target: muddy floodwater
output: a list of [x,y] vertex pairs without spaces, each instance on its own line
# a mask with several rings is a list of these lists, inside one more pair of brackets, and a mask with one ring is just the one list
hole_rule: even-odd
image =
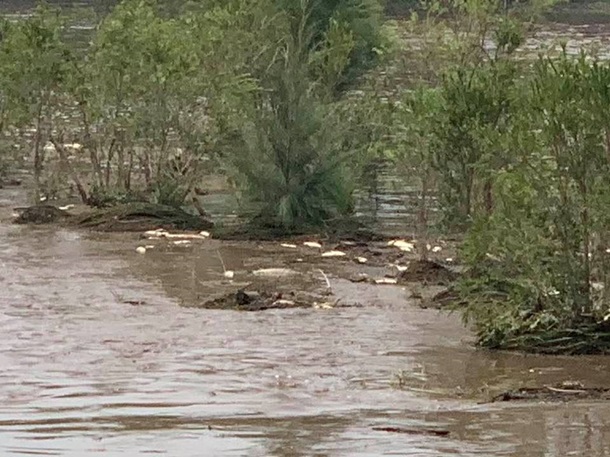
[[[218,290],[231,290],[235,285],[224,277],[220,257],[239,283],[254,268],[285,265],[289,257],[273,244],[206,241],[193,246],[156,247],[142,256],[134,251],[139,242],[136,235],[88,233],[63,229],[18,226],[0,223],[0,455],[117,456],[156,455],[181,456],[516,456],[610,456],[610,404],[605,402],[559,403],[487,403],[492,394],[507,389],[576,380],[590,387],[610,385],[610,359],[606,357],[571,358],[530,356],[474,350],[472,336],[462,325],[458,316],[419,308],[409,297],[409,288],[352,283],[338,278],[341,267],[323,264],[300,263],[291,282],[298,289],[299,278],[324,267],[337,297],[356,306],[332,309],[302,309],[249,312],[208,310],[191,307]],[[21,197],[16,190],[0,190],[0,219],[6,219]]]

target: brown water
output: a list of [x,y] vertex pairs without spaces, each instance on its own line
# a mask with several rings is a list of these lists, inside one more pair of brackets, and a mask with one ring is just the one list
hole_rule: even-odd
[[[400,287],[357,285],[336,279],[337,267],[321,265],[330,275],[335,293],[347,302],[359,302],[363,306],[328,310],[283,310],[254,313],[202,310],[179,305],[194,305],[214,293],[236,289],[223,279],[218,251],[227,267],[236,271],[236,283],[249,281],[248,271],[261,267],[289,265],[307,276],[319,265],[294,265],[272,245],[208,242],[193,248],[158,248],[141,257],[133,251],[139,240],[128,235],[100,235],[61,229],[21,227],[0,222],[0,455],[121,456],[153,455],[186,456],[512,456],[517,457],[610,456],[610,403],[486,404],[479,403],[502,390],[577,380],[589,386],[610,386],[610,357],[547,357],[477,351],[458,317],[416,307]],[[566,36],[570,52],[579,45],[608,46],[607,29],[556,26],[527,44],[529,52],[539,49],[540,41]],[[372,429],[382,426],[449,430],[449,437],[387,433]],[[21,204],[22,192],[0,190],[0,220],[10,214],[10,207]],[[402,209],[393,199],[376,201],[382,213],[392,216]],[[144,303],[137,306],[126,304],[126,299]],[[399,374],[403,382],[401,390],[395,385]],[[25,4],[12,1],[17,10]]]
[[[471,347],[472,339],[456,317],[416,307],[400,287],[357,285],[335,279],[332,265],[324,264],[337,295],[364,306],[326,310],[283,310],[254,313],[204,310],[178,306],[182,302],[191,305],[214,291],[235,288],[223,280],[217,250],[228,268],[236,270],[236,282],[248,279],[247,271],[260,266],[283,265],[289,258],[269,245],[204,243],[194,248],[159,248],[142,256],[133,251],[139,240],[127,235],[100,235],[61,229],[25,227],[1,224],[0,237],[0,455],[125,456],[164,454],[174,456],[369,456],[392,455],[419,456],[610,456],[610,405],[606,403],[545,404],[478,404],[501,389],[575,379],[589,386],[609,385],[610,358],[556,358],[476,351]],[[397,434],[372,430],[379,426],[447,429],[449,437]],[[0,189],[0,206],[13,205],[20,195]],[[318,266],[303,263],[299,268],[303,276]],[[404,389],[395,387],[396,374],[402,373]],[[138,306],[123,303],[127,299],[145,302]]]

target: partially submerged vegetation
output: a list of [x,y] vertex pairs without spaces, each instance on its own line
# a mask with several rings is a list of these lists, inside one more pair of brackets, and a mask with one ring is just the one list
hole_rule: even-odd
[[[418,192],[413,267],[390,281],[454,282],[450,293],[440,298],[458,303],[467,322],[474,324],[481,346],[553,353],[610,352],[610,172],[609,64],[586,52],[576,58],[565,52],[526,59],[518,52],[543,5],[533,3],[512,8],[493,0],[426,2],[403,24],[410,34],[401,40],[391,24],[382,25],[381,8],[377,1],[291,2],[272,0],[205,2],[176,14],[163,13],[153,1],[125,0],[98,24],[88,46],[72,46],[66,40],[66,19],[57,11],[43,8],[19,22],[3,22],[0,46],[0,131],[11,150],[27,151],[35,182],[34,199],[48,199],[72,189],[83,203],[101,209],[78,220],[80,224],[104,229],[157,227],[207,229],[212,224],[197,195],[209,173],[224,174],[237,192],[249,229],[267,234],[308,233],[353,225],[355,187],[366,165],[383,158],[415,185]],[[460,276],[430,258],[432,228],[464,234],[460,255],[466,271]],[[369,256],[354,249],[346,258],[364,264]]]

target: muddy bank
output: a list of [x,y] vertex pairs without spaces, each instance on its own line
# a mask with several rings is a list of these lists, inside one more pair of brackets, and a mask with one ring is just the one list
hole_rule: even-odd
[[581,382],[565,381],[552,386],[548,386],[533,388],[523,388],[507,391],[493,397],[492,402],[527,401],[563,402],[572,401],[606,401],[610,400],[610,388],[595,388],[585,387]]
[[100,231],[117,232],[138,232],[160,228],[171,230],[206,230],[211,228],[215,225],[206,218],[190,214],[180,209],[158,204],[144,203],[128,203],[100,209],[91,209],[80,207],[78,212],[71,212],[75,205],[69,205],[64,208],[43,204],[28,207],[16,208],[18,215],[13,222],[20,224],[51,224],[55,223],[78,228],[86,228]]
[[240,289],[233,293],[229,293],[217,298],[209,300],[194,306],[194,307],[208,309],[218,309],[244,311],[264,311],[274,309],[293,309],[298,308],[331,309],[341,306],[338,300],[332,300],[331,294],[324,295],[319,295],[302,291],[292,291],[286,292],[272,291],[261,289],[256,290],[250,289],[246,290]]

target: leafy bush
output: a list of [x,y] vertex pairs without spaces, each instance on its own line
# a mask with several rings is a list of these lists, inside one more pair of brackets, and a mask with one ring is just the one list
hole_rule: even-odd
[[469,234],[464,251],[471,267],[470,277],[463,284],[463,291],[470,304],[465,317],[475,322],[482,344],[496,347],[510,345],[514,340],[533,333],[554,335],[558,332],[605,321],[610,311],[609,225],[610,203],[610,149],[607,107],[610,66],[606,63],[592,62],[584,55],[577,60],[564,55],[559,60],[541,59],[528,86],[509,134],[516,162],[500,171],[494,182],[495,205],[489,218],[481,218]]
[[61,86],[65,79],[70,53],[62,38],[63,21],[58,11],[41,6],[31,15],[19,22],[4,21],[2,25],[0,45],[0,81],[2,85],[0,92],[0,122],[4,130],[9,126],[22,129],[28,127],[33,128],[33,137],[30,146],[33,153],[33,164],[35,184],[35,199],[39,198],[41,189],[43,168],[46,154],[44,146],[50,136],[54,122],[58,114],[57,109],[66,101],[61,98]]

